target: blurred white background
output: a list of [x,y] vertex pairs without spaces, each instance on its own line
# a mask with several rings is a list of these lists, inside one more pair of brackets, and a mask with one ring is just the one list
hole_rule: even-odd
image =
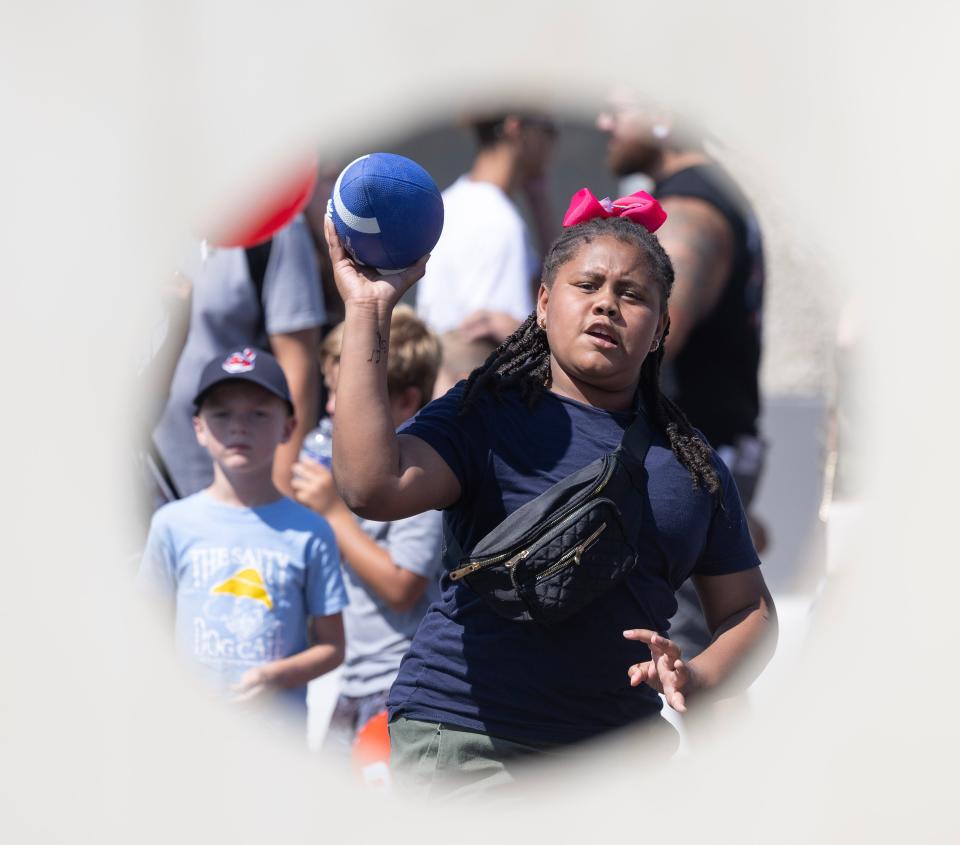
[[[40,4],[4,8],[0,28],[3,187],[4,327],[9,366],[2,430],[5,550],[2,723],[4,819],[11,841],[248,841],[342,835],[380,841],[548,837],[581,840],[605,835],[729,841],[954,841],[955,674],[950,657],[957,585],[953,539],[956,463],[949,427],[957,412],[948,371],[956,348],[953,250],[957,128],[950,94],[956,76],[956,7],[932,0],[901,9],[853,1],[799,5],[612,2],[603,5],[489,2],[469,12],[452,4],[367,2],[346,5],[173,0],[162,3]],[[801,289],[780,288],[770,310],[796,315],[767,346],[768,431],[813,431],[822,412],[824,344],[831,335],[832,290],[857,290],[864,299],[870,514],[821,598],[803,659],[738,729],[729,729],[698,756],[661,769],[644,764],[641,744],[630,740],[543,775],[553,794],[531,795],[501,813],[456,814],[448,808],[399,807],[371,812],[371,800],[291,743],[193,695],[154,620],[131,598],[129,557],[140,525],[127,483],[136,371],[165,268],[175,264],[191,224],[229,206],[248,178],[314,141],[334,155],[385,127],[407,134],[470,98],[523,89],[561,98],[580,114],[590,114],[612,81],[637,81],[710,125],[749,167],[770,244]],[[797,527],[812,520],[820,446],[808,433],[772,467],[761,498],[770,516],[795,506]],[[788,576],[795,562],[776,563],[773,546],[767,573]],[[772,540],[788,549],[793,528],[782,526]]]

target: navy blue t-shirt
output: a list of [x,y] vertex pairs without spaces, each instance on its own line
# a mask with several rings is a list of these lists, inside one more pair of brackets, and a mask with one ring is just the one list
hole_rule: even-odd
[[[627,670],[631,664],[650,658],[647,646],[622,638],[624,629],[641,627],[666,632],[677,603],[667,577],[667,560],[696,574],[720,576],[759,565],[733,479],[719,459],[713,461],[723,485],[719,499],[693,487],[690,474],[675,458],[664,436],[656,434],[645,461],[648,483],[639,563],[622,583],[560,625],[548,627],[501,619],[463,582],[452,582],[445,570],[441,577],[441,597],[428,610],[403,661],[388,700],[389,716],[450,724],[504,738],[537,743],[571,743],[659,712],[661,699],[647,684],[630,688]],[[499,400],[485,390],[468,414],[458,416],[464,382],[428,405],[400,433],[422,438],[445,460],[460,481],[462,496],[443,516],[465,552],[508,515],[555,483],[618,446],[633,413],[610,412],[548,393],[530,410],[514,391],[505,391]]]

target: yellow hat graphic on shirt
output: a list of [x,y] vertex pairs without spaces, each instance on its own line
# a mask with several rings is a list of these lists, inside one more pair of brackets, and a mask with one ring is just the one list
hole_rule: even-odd
[[266,588],[260,572],[253,568],[247,568],[240,571],[221,583],[214,585],[211,589],[211,593],[218,594],[226,594],[249,598],[263,603],[268,609],[272,609],[272,600]]

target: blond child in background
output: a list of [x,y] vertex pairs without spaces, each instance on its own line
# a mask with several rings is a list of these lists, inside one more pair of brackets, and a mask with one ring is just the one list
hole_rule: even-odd
[[266,691],[277,691],[276,702],[289,704],[306,723],[306,683],[341,664],[344,652],[344,635],[340,612],[347,600],[340,574],[337,544],[326,520],[281,494],[271,478],[276,449],[290,438],[296,425],[290,391],[279,364],[267,351],[246,348],[218,356],[203,369],[195,399],[194,426],[197,440],[213,459],[214,481],[207,489],[162,507],[153,516],[140,573],[142,583],[168,597],[174,605],[177,646],[203,669],[203,673],[225,696],[264,699]]

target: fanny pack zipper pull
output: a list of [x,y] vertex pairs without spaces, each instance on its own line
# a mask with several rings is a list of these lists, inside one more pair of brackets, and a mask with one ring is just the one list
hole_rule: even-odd
[[504,564],[508,569],[512,569],[518,563],[523,560],[527,557],[529,553],[529,549],[524,549]]
[[607,523],[603,522],[591,535],[578,546],[576,547],[574,556],[575,562],[578,566],[581,562],[581,558],[583,554],[597,539],[602,532],[606,529]]
[[481,568],[482,564],[475,562],[458,568],[458,569],[451,571],[450,576],[451,580],[457,580]]
[[[580,566],[583,553],[596,541],[599,536],[607,527],[607,523],[603,522],[590,536],[572,550],[567,552],[555,563],[535,575],[534,581],[539,582],[550,577],[560,571],[568,568],[572,565]],[[572,558],[572,564],[568,561]]]

